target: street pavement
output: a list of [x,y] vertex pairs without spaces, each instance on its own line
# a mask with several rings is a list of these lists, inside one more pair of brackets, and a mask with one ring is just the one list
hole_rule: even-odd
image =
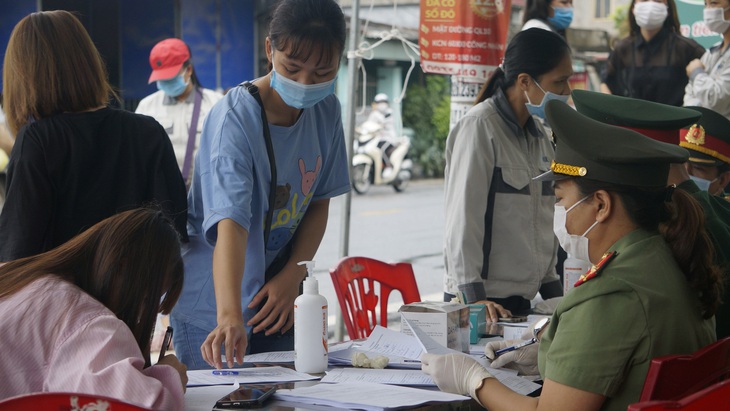
[[[422,300],[442,300],[444,264],[442,250],[442,242],[444,225],[443,194],[443,180],[439,179],[413,180],[403,193],[396,193],[391,186],[373,186],[365,195],[352,194],[351,207],[349,255],[370,257],[387,262],[410,262],[413,267]],[[344,195],[331,200],[327,230],[315,258],[316,266],[314,273],[318,280],[321,294],[328,299],[330,313],[330,331],[334,330],[334,315],[338,302],[329,273],[340,259],[341,236]],[[403,302],[399,293],[394,292],[389,299],[389,318],[398,322],[397,310]]]

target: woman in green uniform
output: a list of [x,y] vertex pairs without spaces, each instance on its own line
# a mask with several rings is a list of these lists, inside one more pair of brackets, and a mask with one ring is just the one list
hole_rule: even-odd
[[715,341],[714,314],[720,302],[722,287],[720,271],[713,263],[713,247],[703,226],[702,208],[688,193],[666,186],[670,163],[684,163],[690,154],[678,146],[656,141],[630,130],[604,124],[585,117],[561,102],[549,102],[546,111],[557,142],[555,160],[549,172],[539,176],[538,180],[555,180],[556,197],[554,231],[562,246],[572,255],[590,260],[594,266],[558,306],[541,338],[538,364],[544,383],[541,396],[536,398],[519,395],[500,383],[471,357],[455,354],[441,356],[426,354],[422,357],[423,369],[432,376],[442,390],[470,395],[491,411],[508,410],[625,410],[629,404],[638,401],[651,359],[663,355],[691,353]]

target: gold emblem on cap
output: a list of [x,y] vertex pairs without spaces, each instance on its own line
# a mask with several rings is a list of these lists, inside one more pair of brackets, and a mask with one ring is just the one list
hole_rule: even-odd
[[684,137],[687,142],[698,145],[705,145],[705,129],[700,125],[694,123],[688,130]]
[[578,176],[582,177],[586,175],[587,171],[586,167],[574,166],[569,165],[565,164],[557,163],[553,160],[550,167],[553,172],[560,174],[568,175],[573,176]]

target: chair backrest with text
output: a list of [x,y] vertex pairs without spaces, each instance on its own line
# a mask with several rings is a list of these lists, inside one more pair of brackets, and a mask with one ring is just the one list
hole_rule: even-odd
[[711,386],[677,401],[649,401],[632,404],[631,403],[626,411],[654,411],[671,410],[694,411],[730,410],[730,380],[725,380]]
[[32,410],[55,411],[79,411],[94,410],[117,411],[149,411],[149,409],[126,403],[116,399],[100,396],[84,394],[66,393],[50,393],[35,393],[13,397],[0,401],[0,410],[5,411],[23,411]]
[[655,400],[677,400],[688,396],[718,382],[730,378],[730,336],[702,348],[691,355],[673,355],[655,358],[651,362],[640,399],[641,402]]
[[345,257],[330,272],[348,333],[352,340],[368,337],[376,325],[387,327],[387,309],[388,301],[391,291],[396,290],[400,292],[405,304],[420,301],[420,296],[411,263],[398,263],[392,264],[365,257]]

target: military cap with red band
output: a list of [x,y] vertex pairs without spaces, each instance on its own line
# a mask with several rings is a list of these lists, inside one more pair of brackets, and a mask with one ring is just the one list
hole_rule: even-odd
[[618,126],[632,130],[658,141],[671,144],[678,144],[679,130],[697,122],[701,115],[697,110],[679,107],[643,100],[583,90],[573,90],[572,95],[573,101],[578,112],[588,117],[606,124]]
[[690,126],[680,130],[679,139],[679,145],[690,151],[690,162],[702,165],[719,166],[723,164],[730,164],[730,120],[715,111],[701,107],[688,107],[701,113],[702,117],[695,123]]

